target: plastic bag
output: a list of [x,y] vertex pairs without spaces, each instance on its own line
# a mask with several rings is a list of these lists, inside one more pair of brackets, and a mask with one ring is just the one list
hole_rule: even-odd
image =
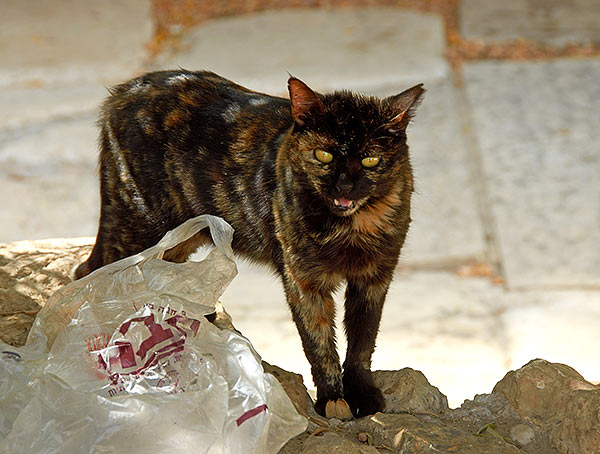
[[[169,233],[155,246],[141,253],[106,266],[56,292],[37,316],[24,348],[16,348],[0,343],[0,445],[4,454],[21,453],[276,453],[286,441],[305,430],[308,421],[300,416],[276,379],[263,371],[259,357],[248,340],[235,331],[217,328],[204,317],[214,312],[219,297],[237,272],[231,248],[232,228],[218,217],[201,216],[188,221]],[[161,260],[165,252],[208,226],[216,246],[203,261],[177,264]]]

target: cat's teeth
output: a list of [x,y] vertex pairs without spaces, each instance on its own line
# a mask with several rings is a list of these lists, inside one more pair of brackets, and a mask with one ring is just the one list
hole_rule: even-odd
[[350,201],[344,198],[343,197],[343,202],[338,199],[334,199],[334,203],[336,207],[342,207],[340,208],[348,209],[352,207],[354,203],[353,201]]

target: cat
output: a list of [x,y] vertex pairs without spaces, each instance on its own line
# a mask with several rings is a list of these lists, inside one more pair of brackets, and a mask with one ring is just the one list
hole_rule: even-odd
[[[150,247],[168,231],[188,219],[204,213],[222,217],[234,227],[233,250],[255,262],[270,265],[281,278],[292,317],[297,326],[317,390],[315,409],[321,415],[343,419],[356,418],[384,410],[384,397],[374,383],[370,368],[385,297],[409,226],[413,177],[406,139],[406,128],[425,91],[422,84],[384,99],[359,95],[348,91],[320,94],[292,75],[288,81],[289,100],[252,91],[210,72],[178,70],[148,73],[113,88],[100,114],[100,177],[101,209],[97,238],[89,259],[78,267],[74,276],[79,279],[97,268]],[[335,308],[332,294],[341,284],[346,281],[344,326],[349,346],[342,369],[336,348],[334,325]],[[207,233],[202,233],[166,253],[165,259],[181,263],[200,245],[211,240]]]

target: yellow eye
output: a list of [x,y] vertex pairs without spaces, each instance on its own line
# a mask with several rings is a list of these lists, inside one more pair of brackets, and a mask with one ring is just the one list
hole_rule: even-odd
[[316,159],[325,164],[330,163],[333,159],[333,155],[330,153],[323,150],[317,150],[316,149],[315,154]]
[[379,163],[380,159],[380,157],[376,156],[374,157],[367,157],[363,159],[362,158],[361,164],[365,167],[367,168],[371,168],[375,166]]

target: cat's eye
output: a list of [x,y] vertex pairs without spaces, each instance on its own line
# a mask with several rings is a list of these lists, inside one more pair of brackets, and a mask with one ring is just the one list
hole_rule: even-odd
[[370,168],[374,167],[378,164],[380,160],[380,156],[375,156],[373,157],[367,157],[363,159],[362,159],[361,163],[363,167]]
[[323,150],[316,150],[315,152],[315,156],[317,160],[325,164],[330,163],[333,159],[333,155],[330,153]]

